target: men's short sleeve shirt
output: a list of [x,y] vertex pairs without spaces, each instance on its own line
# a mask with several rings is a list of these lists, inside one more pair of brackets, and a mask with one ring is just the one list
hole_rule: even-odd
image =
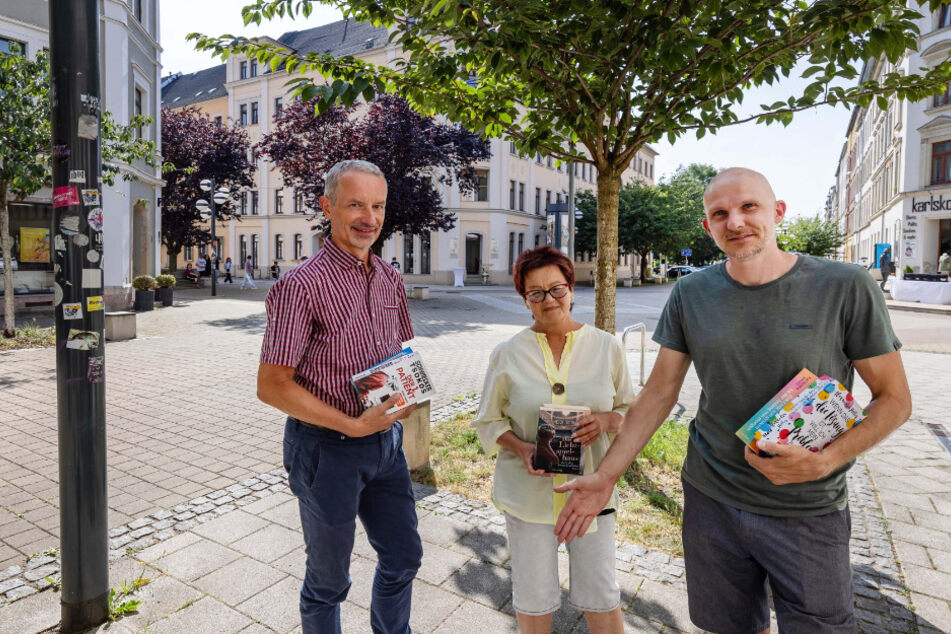
[[731,278],[722,263],[684,277],[676,283],[652,338],[660,345],[690,355],[703,388],[695,418],[690,424],[688,451],[682,477],[708,496],[736,508],[773,516],[799,516],[820,515],[844,508],[847,502],[846,474],[851,462],[820,481],[776,486],[746,463],[743,444],[734,434],[755,412],[803,368],[836,378],[851,391],[854,377],[853,361],[889,353],[902,347],[891,326],[881,290],[863,267],[801,255],[791,270],[778,279],[760,286],[744,286]]
[[369,270],[364,262],[327,239],[317,254],[280,277],[270,290],[266,299],[268,322],[261,353],[261,363],[295,367],[294,380],[321,400],[350,416],[359,416],[363,409],[350,382],[351,377],[400,351],[403,342],[414,338],[404,286],[400,274],[381,259],[371,253]]

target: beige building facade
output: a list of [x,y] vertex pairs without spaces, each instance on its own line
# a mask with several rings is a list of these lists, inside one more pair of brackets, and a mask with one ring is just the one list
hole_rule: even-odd
[[[519,252],[548,242],[552,224],[546,213],[548,204],[566,203],[569,189],[568,167],[545,156],[521,157],[510,142],[491,139],[491,158],[476,165],[479,185],[477,194],[462,194],[457,187],[441,187],[443,205],[456,216],[455,228],[423,235],[396,234],[386,241],[380,254],[385,260],[398,262],[407,283],[453,284],[455,269],[464,269],[466,283],[511,283],[512,266]],[[236,264],[251,256],[259,277],[269,275],[269,267],[276,261],[283,272],[318,251],[324,237],[313,229],[315,209],[305,209],[292,187],[285,187],[280,172],[262,159],[257,160],[256,186],[243,194],[240,220],[218,223],[219,253],[222,261],[229,256]],[[274,117],[290,98],[285,86],[289,78],[283,70],[273,72],[242,56],[230,56],[225,64],[187,75],[175,75],[163,79],[162,105],[175,109],[191,104],[213,119],[245,125],[254,144],[272,129]],[[386,29],[347,20],[315,28],[283,34],[272,43],[301,52],[326,52],[336,55],[350,54],[375,63],[391,63],[401,51],[389,42]],[[623,180],[653,184],[655,151],[646,147],[638,153]],[[596,173],[591,165],[574,165],[576,190],[596,189]],[[593,258],[578,255],[578,278],[582,283],[593,279]],[[634,256],[621,257],[618,278],[631,277]],[[181,268],[205,247],[188,248],[179,260]]]

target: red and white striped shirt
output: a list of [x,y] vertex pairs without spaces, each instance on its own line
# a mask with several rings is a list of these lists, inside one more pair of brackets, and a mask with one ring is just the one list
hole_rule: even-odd
[[363,408],[350,381],[351,377],[400,351],[403,342],[414,338],[402,276],[385,261],[371,253],[369,271],[364,262],[327,239],[316,255],[283,275],[271,288],[265,300],[268,320],[261,353],[260,363],[290,366],[296,369],[294,380],[321,400],[350,416],[360,416]]

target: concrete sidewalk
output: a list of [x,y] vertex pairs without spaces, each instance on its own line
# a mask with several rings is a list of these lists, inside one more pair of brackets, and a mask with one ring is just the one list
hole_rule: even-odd
[[[116,588],[142,574],[151,581],[134,595],[142,601],[140,612],[101,629],[106,632],[298,632],[297,597],[304,558],[295,500],[288,493],[280,463],[280,417],[254,399],[253,376],[264,321],[260,301],[265,292],[225,288],[216,302],[194,301],[208,290],[176,293],[181,306],[139,315],[140,340],[109,344],[109,419],[111,544],[114,556],[111,583]],[[951,409],[951,355],[922,351],[951,349],[951,318],[905,313],[898,318],[907,350],[903,354],[914,397],[913,419],[857,463],[850,475],[850,502],[853,514],[852,558],[860,632],[951,632],[951,456],[940,443]],[[0,634],[45,632],[59,621],[56,555],[42,552],[57,543],[55,416],[51,349],[0,354],[0,382],[5,400],[0,409],[0,543],[23,546],[0,566]],[[443,492],[418,488],[418,506],[426,553],[414,596],[413,631],[514,632],[505,541],[496,509]],[[418,346],[440,377],[445,396],[437,405],[457,411],[474,407],[477,400],[449,401],[479,388],[488,353],[496,343],[524,326],[525,318],[445,290],[431,301],[412,304]],[[692,631],[686,616],[683,561],[627,543],[618,547],[616,559],[629,631]],[[345,607],[346,632],[369,632],[368,605],[374,555],[364,539],[358,539],[353,561],[354,584]],[[556,632],[586,631],[581,614],[565,609],[556,618]],[[696,405],[700,388],[691,370],[679,401],[689,407]],[[857,380],[856,398],[866,403],[868,390]],[[656,357],[656,346],[648,344],[647,369]],[[202,377],[183,392],[181,380]],[[632,305],[644,294],[627,289]],[[636,354],[629,357],[636,377]]]

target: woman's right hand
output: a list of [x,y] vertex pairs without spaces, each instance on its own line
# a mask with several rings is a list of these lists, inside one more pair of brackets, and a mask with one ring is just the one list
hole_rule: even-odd
[[507,431],[497,439],[498,445],[518,455],[522,460],[527,472],[531,475],[545,477],[552,477],[556,474],[551,474],[533,467],[533,457],[535,449],[534,443],[524,441],[517,437],[513,431]]
[[530,475],[545,477],[553,477],[554,474],[547,473],[543,470],[535,469],[533,465],[533,459],[535,451],[535,444],[521,441],[520,440],[521,446],[516,453],[520,456],[526,469]]

